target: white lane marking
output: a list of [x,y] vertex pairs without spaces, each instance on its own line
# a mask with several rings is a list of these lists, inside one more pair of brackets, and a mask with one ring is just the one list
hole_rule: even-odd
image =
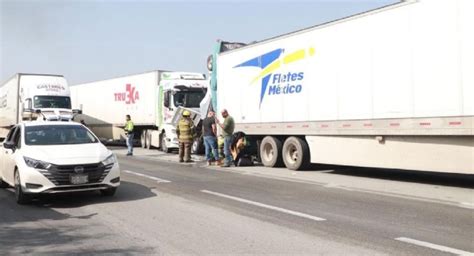
[[201,192],[221,197],[229,199],[248,204],[256,206],[273,210],[300,217],[309,219],[317,221],[325,221],[326,219],[314,216],[307,214],[294,211],[282,208],[269,205],[237,197],[219,193],[207,190],[201,190]]
[[147,175],[140,173],[135,172],[127,170],[123,170],[123,172],[131,174],[138,176],[147,178],[157,181],[159,183],[169,183],[172,181],[162,179],[152,176]]
[[468,202],[461,202],[460,205],[461,207],[470,209],[474,209],[474,203]]
[[453,254],[466,256],[468,255],[473,256],[474,254],[474,253],[461,250],[448,247],[431,243],[413,239],[404,237],[395,238],[395,240],[396,240],[416,245],[429,248],[440,251],[451,253]]

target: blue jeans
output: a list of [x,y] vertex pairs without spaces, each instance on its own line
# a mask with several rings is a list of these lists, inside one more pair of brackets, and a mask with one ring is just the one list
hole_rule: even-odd
[[232,141],[232,136],[225,136],[224,139],[224,151],[225,159],[224,164],[228,165],[232,164],[233,159],[231,154],[230,149]]
[[126,140],[126,144],[128,149],[128,153],[131,154],[133,153],[133,141],[134,135],[133,133],[129,133],[127,136]]
[[[217,138],[214,136],[204,136],[203,138],[205,149],[206,160],[209,161],[213,158],[217,161],[219,158],[217,147]],[[211,155],[211,151],[212,153],[212,158]]]

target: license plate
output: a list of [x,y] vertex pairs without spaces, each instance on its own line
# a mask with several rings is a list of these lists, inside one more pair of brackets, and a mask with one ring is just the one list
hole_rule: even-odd
[[72,175],[70,176],[70,180],[71,184],[84,184],[88,182],[88,175],[84,174],[79,174],[81,175]]

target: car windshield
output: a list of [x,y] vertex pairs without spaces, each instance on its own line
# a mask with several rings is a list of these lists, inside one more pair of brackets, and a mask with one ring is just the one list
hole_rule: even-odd
[[70,98],[66,96],[35,96],[34,99],[34,107],[37,108],[61,108],[70,109],[71,105]]
[[200,103],[204,97],[206,93],[203,89],[198,91],[184,91],[176,92],[174,95],[174,105],[177,107],[181,106],[182,107],[192,108],[196,108],[200,107]]
[[57,145],[76,144],[80,144],[97,143],[98,141],[92,133],[82,126],[76,125],[42,125],[36,126],[25,127],[25,145]]

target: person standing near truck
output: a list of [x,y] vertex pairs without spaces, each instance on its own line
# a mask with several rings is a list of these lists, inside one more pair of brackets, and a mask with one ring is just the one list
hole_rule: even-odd
[[221,112],[223,119],[224,117],[224,121],[222,124],[217,118],[216,120],[219,125],[222,129],[222,134],[224,138],[224,151],[225,159],[224,163],[221,167],[229,167],[232,163],[233,159],[230,151],[230,147],[232,142],[232,135],[234,131],[235,125],[234,119],[229,115],[227,110],[223,109]]
[[203,120],[202,127],[203,140],[204,142],[206,159],[208,163],[208,165],[212,165],[213,161],[217,162],[219,161],[219,157],[217,149],[217,140],[216,133],[217,135],[215,120],[215,114],[213,111],[209,111],[208,116]]
[[190,113],[188,110],[184,110],[181,119],[180,119],[176,128],[176,133],[178,137],[179,143],[179,162],[192,162],[190,152],[191,154],[191,146],[193,141],[194,135],[194,124],[190,117]]
[[126,117],[126,123],[124,128],[126,136],[126,144],[128,149],[127,156],[132,156],[133,154],[133,142],[134,134],[133,132],[134,128],[134,124],[131,119],[130,115],[127,114]]

